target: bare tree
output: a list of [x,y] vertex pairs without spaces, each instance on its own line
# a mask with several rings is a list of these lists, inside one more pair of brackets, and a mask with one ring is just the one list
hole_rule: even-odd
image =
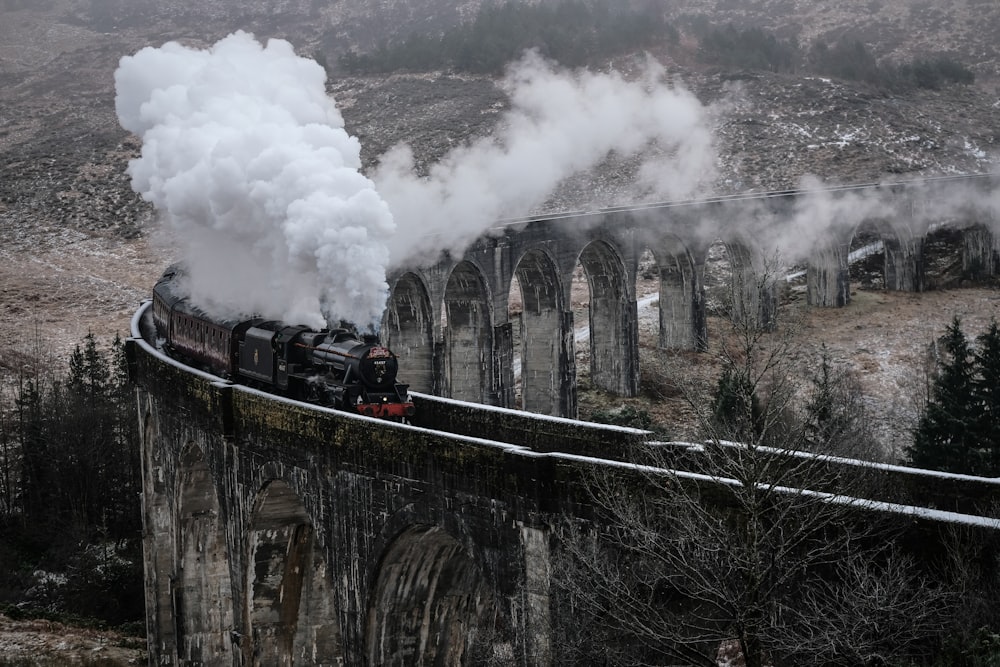
[[821,456],[788,455],[806,442],[807,422],[795,416],[802,388],[793,369],[794,326],[775,329],[773,319],[758,316],[759,303],[769,303],[774,287],[773,271],[746,278],[754,283],[736,286],[731,330],[718,349],[723,372],[715,390],[689,391],[688,398],[700,418],[706,442],[695,446],[668,445],[652,448],[638,465],[595,472],[587,482],[595,513],[592,523],[565,525],[554,577],[562,608],[574,622],[559,635],[564,662],[620,664],[662,664],[667,661],[716,666],[720,649],[735,649],[747,667],[790,665],[864,665],[902,658],[921,649],[921,640],[942,623],[936,614],[938,595],[911,561],[897,553],[891,520],[871,510],[868,501],[850,499],[861,490],[849,488]]

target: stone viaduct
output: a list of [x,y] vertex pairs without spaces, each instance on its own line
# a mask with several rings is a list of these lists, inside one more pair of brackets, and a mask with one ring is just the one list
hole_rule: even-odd
[[[391,295],[383,326],[384,337],[400,357],[405,378],[416,391],[503,407],[517,407],[536,413],[569,417],[577,416],[574,327],[589,325],[590,377],[595,387],[629,397],[639,389],[638,328],[636,285],[641,254],[651,251],[659,278],[660,348],[703,349],[708,337],[704,271],[711,246],[723,243],[732,269],[730,305],[734,312],[773,323],[777,298],[777,264],[805,266],[808,303],[826,307],[843,307],[850,301],[849,258],[853,238],[860,230],[880,239],[884,253],[884,279],[887,290],[924,290],[923,243],[930,230],[947,224],[963,234],[963,262],[967,273],[991,275],[998,269],[994,239],[998,201],[990,201],[995,183],[991,176],[971,176],[892,184],[732,197],[531,219],[497,227],[459,256],[446,255],[434,265],[401,270],[390,279]],[[588,322],[575,322],[571,296],[574,271],[581,267],[589,287]],[[509,296],[515,280],[520,287],[522,311],[512,316]],[[520,365],[521,398],[515,396],[515,357]],[[763,292],[755,282],[762,278],[771,282]]]
[[[558,627],[552,578],[561,527],[568,519],[594,517],[585,483],[591,473],[614,469],[625,489],[644,489],[649,477],[628,462],[637,448],[648,448],[653,434],[416,394],[415,424],[402,425],[286,400],[185,367],[154,349],[145,304],[134,319],[127,350],[140,413],[144,566],[150,665],[270,666],[279,665],[553,665],[553,629]],[[887,469],[883,471],[905,479],[909,502],[936,505],[949,511],[876,502],[869,511],[898,514],[901,524],[939,530],[961,524],[1000,537],[1000,521],[976,513],[1000,500],[1000,481]],[[699,454],[683,444],[659,443],[660,447],[677,447],[678,461]],[[702,500],[719,481],[700,476]],[[851,475],[860,462],[842,462]],[[699,479],[694,473],[673,472],[682,478]]]
[[[638,381],[635,279],[641,249],[652,249],[661,277],[661,345],[698,348],[707,336],[702,295],[705,254],[719,228],[703,231],[706,218],[722,219],[736,209],[772,222],[777,215],[792,218],[803,193],[771,195],[756,201],[726,200],[517,223],[476,244],[463,257],[396,275],[386,325],[392,347],[404,354],[413,386],[445,395],[414,394],[418,413],[411,425],[395,424],[290,401],[187,368],[155,350],[147,304],[137,312],[126,347],[140,414],[144,559],[150,665],[368,665],[553,664],[554,595],[551,575],[563,521],[594,518],[585,479],[603,470],[618,470],[627,489],[645,482],[631,455],[653,444],[654,434],[504,408],[512,403],[514,335],[506,306],[512,278],[519,279],[524,305],[521,323],[524,406],[539,413],[574,414],[573,316],[568,306],[570,278],[578,261],[589,281],[593,374],[607,389],[634,394]],[[878,473],[902,478],[906,496],[876,500],[869,511],[898,514],[908,526],[968,525],[1000,536],[1000,521],[980,514],[1000,499],[1000,481],[885,467]],[[810,298],[815,304],[842,305],[847,301],[845,266],[849,234],[812,242]],[[920,237],[930,222],[883,237],[890,286],[920,289]],[[763,228],[724,237],[737,273],[760,268],[768,243]],[[698,452],[679,444],[672,475],[695,480]],[[993,243],[985,231],[967,252],[970,262],[993,263]],[[773,316],[768,303],[752,303],[759,317]],[[830,462],[852,474],[860,462]],[[970,215],[961,224],[985,226],[988,220]],[[912,191],[904,187],[891,192],[906,199]],[[476,406],[446,396],[491,403]],[[721,480],[702,478],[707,490]]]
[[134,320],[127,347],[141,418],[145,582],[151,665],[440,665],[479,664],[472,651],[514,652],[513,637],[525,641],[518,664],[547,664],[549,517],[579,499],[578,481],[591,459],[547,455],[553,448],[584,454],[599,447],[623,451],[643,441],[650,434],[486,407],[470,417],[460,402],[415,395],[422,418],[450,425],[456,434],[372,419],[282,399],[184,366],[153,349],[145,304]]

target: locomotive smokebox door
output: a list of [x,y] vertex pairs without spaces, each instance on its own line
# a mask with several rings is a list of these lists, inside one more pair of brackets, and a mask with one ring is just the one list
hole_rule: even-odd
[[275,356],[272,347],[272,342],[275,332],[253,327],[246,332],[240,351],[240,374],[250,378],[274,384],[275,363],[274,365]]

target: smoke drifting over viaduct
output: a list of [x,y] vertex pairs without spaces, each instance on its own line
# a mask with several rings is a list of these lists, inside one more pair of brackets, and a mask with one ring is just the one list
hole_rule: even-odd
[[[648,446],[654,434],[416,394],[417,415],[412,425],[390,423],[281,399],[183,366],[156,351],[146,304],[134,318],[128,350],[141,421],[146,602],[152,664],[275,665],[473,665],[487,655],[530,665],[552,665],[552,630],[558,626],[550,574],[562,525],[595,517],[585,482],[595,470],[617,470],[625,490],[648,493],[648,472],[628,463],[636,449]],[[707,334],[700,292],[707,235],[699,219],[749,210],[789,216],[800,195],[782,194],[752,200],[727,200],[516,223],[472,248],[465,257],[397,275],[385,329],[418,388],[503,406],[510,403],[511,323],[504,320],[511,277],[518,276],[524,294],[525,406],[538,412],[574,413],[573,319],[565,307],[570,274],[579,256],[590,282],[594,375],[607,389],[628,395],[637,383],[635,275],[639,249],[650,246],[660,265],[663,346],[697,347]],[[897,477],[901,496],[864,501],[857,511],[896,514],[909,534],[919,530],[921,545],[950,526],[965,525],[995,536],[1000,523],[980,513],[1000,496],[997,482],[838,460],[832,464]],[[810,299],[820,305],[844,305],[847,233],[819,241],[811,258]],[[914,214],[914,224],[886,237],[888,271],[898,289],[920,289],[920,236],[930,223]],[[761,233],[730,237],[737,274],[752,271],[764,253]],[[928,188],[893,188],[911,210],[928,205]],[[699,478],[704,502],[725,502],[724,480]],[[971,260],[992,262],[993,244],[967,244]],[[677,447],[675,477],[694,480],[700,476],[683,471],[689,448]],[[989,220],[978,216],[960,223],[988,237]],[[447,311],[447,331],[433,314],[443,302]],[[774,316],[767,304],[754,304],[760,318]],[[966,182],[935,184],[966,188]]]
[[[391,294],[383,326],[383,336],[400,357],[406,379],[416,391],[504,407],[515,407],[515,326],[520,326],[521,408],[538,414],[577,417],[574,328],[588,325],[592,384],[615,395],[634,396],[640,385],[636,288],[639,259],[647,249],[653,254],[659,275],[660,348],[702,349],[708,337],[705,292],[705,268],[709,247],[718,240],[725,244],[732,267],[732,309],[772,325],[776,316],[778,291],[776,262],[806,265],[808,303],[822,307],[843,307],[850,301],[849,252],[854,233],[864,225],[875,230],[885,247],[884,281],[889,290],[920,291],[924,288],[922,245],[929,230],[944,224],[963,231],[963,264],[990,276],[995,272],[997,209],[991,176],[949,178],[901,184],[753,195],[532,219],[497,227],[458,257],[447,256],[433,265],[398,271],[390,280]],[[573,272],[581,264],[590,289],[589,322],[576,322],[570,305]],[[524,306],[517,324],[508,316],[510,287],[516,277]],[[756,283],[763,276],[771,281],[763,289]]]

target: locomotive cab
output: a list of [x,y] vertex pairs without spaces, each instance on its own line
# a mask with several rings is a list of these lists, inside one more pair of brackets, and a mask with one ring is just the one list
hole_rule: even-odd
[[296,397],[307,398],[309,393],[296,383],[308,381],[315,373],[302,370],[308,367],[308,360],[302,351],[299,342],[302,337],[309,334],[320,335],[303,326],[286,326],[279,322],[268,321],[259,323],[246,331],[240,346],[240,374],[252,380],[276,387],[283,391],[289,391]]

